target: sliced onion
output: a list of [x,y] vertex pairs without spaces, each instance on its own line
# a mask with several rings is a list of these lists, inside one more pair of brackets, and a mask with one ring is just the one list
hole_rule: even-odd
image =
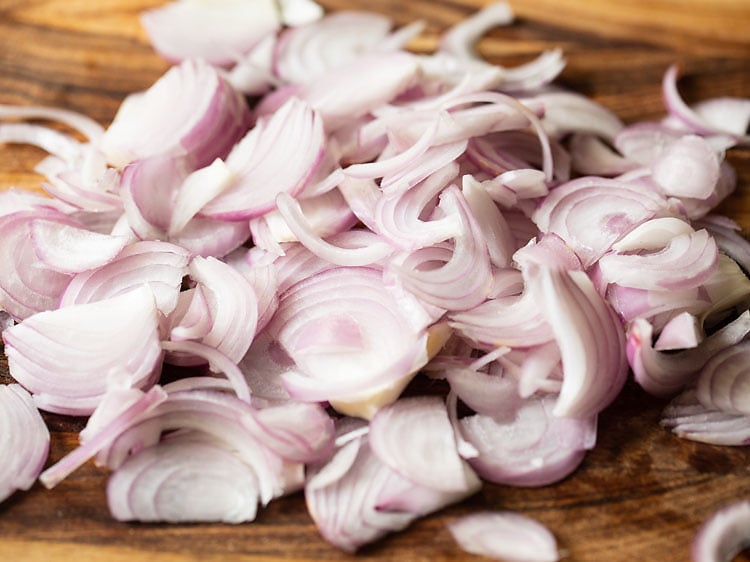
[[596,416],[583,419],[557,417],[552,413],[556,398],[551,395],[543,398],[536,397],[526,400],[519,408],[515,417],[508,421],[498,421],[490,416],[476,414],[460,419],[460,434],[477,449],[478,456],[468,459],[469,463],[483,479],[493,482],[519,486],[544,486],[563,479],[569,475],[579,466],[587,450],[593,448],[596,438]]
[[407,479],[446,492],[467,493],[475,491],[480,487],[480,482],[472,470],[458,454],[453,428],[450,422],[444,401],[439,397],[424,396],[404,398],[379,410],[371,420],[369,438],[371,448],[380,460]]
[[130,244],[113,260],[104,266],[77,274],[71,280],[60,297],[59,306],[64,307],[72,305],[90,303],[114,297],[142,285],[146,285],[152,290],[158,310],[166,315],[172,312],[176,306],[183,277],[188,273],[189,253],[181,247],[167,242],[144,241]]
[[240,221],[264,214],[274,208],[276,196],[280,193],[299,194],[315,170],[320,160],[323,147],[323,127],[318,113],[305,103],[293,98],[267,119],[260,120],[242,140],[236,144],[226,159],[226,165],[236,178],[232,184],[202,208],[201,213],[204,217],[219,218],[226,220]]
[[37,208],[29,211],[22,211],[0,216],[0,259],[6,266],[0,269],[0,307],[17,320],[21,320],[41,311],[55,309],[58,298],[70,281],[70,276],[60,272],[44,264],[37,255],[31,235],[31,226],[36,219],[53,222],[57,225],[77,226],[73,220],[60,212],[42,208]]
[[715,354],[702,368],[696,384],[696,397],[707,409],[715,409],[734,414],[750,416],[750,370],[748,360],[750,352],[750,341],[743,341],[735,345],[724,349]]
[[107,487],[107,499],[111,515],[118,521],[169,522],[211,522],[240,523],[255,520],[258,506],[258,484],[255,472],[223,444],[192,433],[182,433],[146,448],[130,458],[111,475]]
[[750,501],[734,501],[710,515],[701,526],[693,540],[691,552],[694,562],[727,562],[733,559],[742,551],[750,547]]
[[667,396],[678,391],[685,385],[693,381],[699,371],[713,355],[724,349],[736,344],[742,340],[750,330],[750,312],[746,311],[726,326],[703,340],[697,347],[674,353],[657,352],[653,347],[652,341],[653,327],[649,322],[643,319],[635,319],[628,332],[627,351],[628,360],[637,382],[648,392],[658,396]]
[[31,395],[18,384],[2,384],[0,388],[0,425],[3,429],[0,438],[0,449],[5,460],[0,467],[0,502],[4,501],[17,490],[28,490],[35,482],[43,467],[48,455],[50,436],[46,425],[33,402]]
[[[167,4],[141,12],[140,20],[154,49],[161,55],[172,62],[201,58],[215,65],[228,65],[240,55],[248,51],[265,35],[276,31],[281,26],[280,15],[276,3],[271,0],[256,0],[252,2],[241,2],[234,0],[223,0],[208,2],[197,0],[169,1]],[[215,29],[221,29],[221,34],[216,34]]]
[[534,519],[519,513],[504,511],[491,512],[479,511],[459,518],[449,523],[448,528],[455,540],[464,551],[474,554],[504,560],[508,562],[557,562],[560,558],[555,537],[546,527]]
[[100,147],[111,164],[121,167],[132,161],[161,154],[187,156],[195,168],[202,167],[227,154],[229,150],[246,131],[250,118],[246,102],[221,76],[217,70],[200,60],[188,59],[179,65],[171,68],[145,92],[130,95],[121,106],[113,121],[102,138]]
[[[551,326],[560,349],[563,368],[563,383],[554,412],[556,416],[587,417],[598,412],[611,403],[621,390],[627,376],[627,363],[625,353],[625,340],[620,323],[611,307],[598,294],[589,278],[581,272],[543,269],[535,273],[532,285],[542,304],[543,314]],[[602,343],[592,349],[589,344],[592,340]],[[574,324],[578,330],[572,331],[568,328]]]
[[364,11],[343,11],[329,14],[308,24],[284,30],[280,35],[280,41],[276,53],[276,72],[283,80],[293,83],[307,83],[335,68],[349,63],[366,53],[373,51],[382,43],[390,31],[392,23],[386,16]]
[[662,414],[661,424],[680,437],[694,441],[715,445],[734,446],[747,446],[750,442],[750,416],[726,412],[719,410],[706,408],[697,398],[694,389],[688,389],[675,397],[664,410]]
[[61,309],[41,312],[4,331],[3,336],[10,374],[34,395],[36,404],[43,410],[71,415],[87,415],[92,412],[105,393],[110,382],[121,380],[134,387],[144,388],[153,384],[160,373],[162,353],[159,340],[157,311],[153,294],[146,285],[111,298],[89,304],[73,305]]
[[269,329],[296,365],[296,371],[284,374],[285,385],[292,396],[308,401],[335,401],[340,409],[356,411],[368,418],[380,407],[393,401],[416,372],[427,360],[427,334],[418,319],[412,316],[421,308],[407,297],[396,298],[385,286],[380,271],[370,268],[336,268],[321,272],[295,285],[282,295],[277,313]]

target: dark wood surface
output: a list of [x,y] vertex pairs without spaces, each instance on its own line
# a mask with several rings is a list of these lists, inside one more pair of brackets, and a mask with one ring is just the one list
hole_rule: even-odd
[[[537,518],[554,532],[570,561],[688,561],[690,542],[699,524],[713,511],[736,498],[750,498],[750,449],[712,447],[678,439],[657,425],[664,402],[648,396],[630,383],[616,403],[601,415],[599,442],[577,472],[561,483],[536,490],[488,485],[472,499],[419,521],[404,532],[364,549],[357,557],[366,560],[438,561],[474,559],[461,554],[444,527],[455,516],[480,508],[516,509]],[[610,107],[626,121],[659,118],[663,113],[659,84],[664,70],[673,62],[682,62],[685,74],[679,85],[688,101],[723,95],[750,97],[750,4],[744,0],[590,2],[586,0],[529,0],[513,3],[519,20],[514,26],[494,31],[479,45],[483,55],[507,65],[529,60],[544,48],[563,47],[568,63],[560,81]],[[153,525],[113,523],[105,502],[106,473],[88,463],[51,492],[37,486],[0,504],[0,561],[183,561],[351,560],[318,537],[300,494],[272,502],[251,525]],[[0,0],[0,103],[53,105],[81,111],[107,125],[125,94],[148,86],[168,67],[148,46],[137,20],[138,11],[157,3],[152,0],[87,2],[83,0]],[[403,24],[420,17],[429,23],[423,37],[411,46],[417,50],[431,51],[441,31],[483,3],[478,0],[406,1],[327,0],[323,4],[332,9],[360,8],[381,11]],[[0,188],[12,185],[34,188],[40,179],[29,171],[42,154],[35,149],[0,146]],[[750,232],[750,150],[732,150],[728,157],[739,171],[740,188],[721,208]],[[74,447],[81,421],[46,415],[52,431],[50,464]],[[0,377],[7,378],[7,364],[1,359]]]

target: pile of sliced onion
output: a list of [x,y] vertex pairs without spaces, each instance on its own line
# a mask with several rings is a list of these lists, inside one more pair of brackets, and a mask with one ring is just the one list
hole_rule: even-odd
[[[50,488],[90,458],[113,471],[106,493],[116,520],[246,522],[273,498],[303,490],[311,516],[325,540],[349,552],[480,490],[483,480],[518,486],[547,486],[570,476],[596,442],[597,415],[616,400],[630,369],[645,391],[674,399],[662,423],[689,439],[733,445],[750,441],[750,279],[750,247],[733,222],[710,211],[735,189],[736,176],[724,159],[726,149],[745,142],[750,100],[721,98],[690,107],[677,92],[677,66],[665,70],[663,89],[668,114],[661,122],[626,124],[597,102],[551,84],[565,63],[556,49],[523,66],[508,69],[479,59],[473,45],[484,32],[514,18],[507,4],[491,5],[447,31],[434,54],[414,55],[403,47],[422,30],[419,23],[396,30],[384,16],[361,12],[326,14],[310,0],[244,2],[183,0],[143,14],[143,23],[157,50],[176,64],[147,90],[129,95],[106,131],[85,117],[49,108],[1,107],[0,117],[18,122],[0,126],[0,141],[30,143],[50,153],[38,166],[49,198],[8,189],[0,197],[0,326],[13,384],[0,389],[1,447],[7,470],[0,471],[0,497],[30,486],[43,469],[48,435],[38,411],[90,416],[79,446],[40,475]],[[471,552],[512,560],[558,560],[557,540],[540,524],[515,513],[482,513],[450,524],[459,545]],[[702,557],[746,544],[734,528],[748,519],[745,503],[708,523],[695,547]],[[54,121],[77,131],[69,135],[37,121]],[[171,364],[169,382],[161,376],[163,363]]]

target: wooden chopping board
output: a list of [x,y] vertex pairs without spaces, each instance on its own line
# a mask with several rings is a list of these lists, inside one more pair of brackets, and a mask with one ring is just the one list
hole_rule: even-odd
[[[481,508],[515,509],[539,519],[555,533],[569,560],[598,562],[689,560],[689,544],[699,524],[713,511],[736,498],[750,498],[750,449],[721,448],[680,440],[657,425],[664,402],[650,397],[630,383],[616,403],[601,415],[599,443],[573,476],[558,484],[537,490],[488,485],[474,498],[418,522],[407,530],[363,550],[356,558],[367,560],[437,561],[475,559],[460,552],[445,529],[445,523],[455,516]],[[494,31],[479,45],[483,55],[507,65],[529,60],[544,49],[560,46],[569,60],[560,82],[600,101],[627,121],[659,118],[663,113],[659,84],[664,71],[672,62],[682,62],[685,74],[679,85],[688,101],[723,95],[750,97],[750,4],[745,0],[622,0],[613,3],[584,0],[518,0],[512,4],[520,19],[514,26]],[[50,492],[37,486],[0,504],[0,561],[19,561],[261,561],[353,560],[321,540],[307,515],[302,495],[279,499],[262,511],[255,523],[242,525],[153,525],[116,523],[110,519],[105,500],[106,473],[88,464]],[[137,20],[139,11],[159,3],[154,0],[0,0],[0,103],[53,105],[81,111],[107,125],[125,94],[147,87],[168,68],[149,47]],[[399,25],[422,17],[429,27],[414,49],[431,51],[440,32],[484,3],[479,0],[401,1],[327,0],[322,4],[331,9],[368,9],[390,14]],[[29,171],[42,155],[37,149],[0,146],[0,186],[36,187],[40,179]],[[750,150],[733,150],[728,157],[739,172],[740,188],[721,208],[750,232]],[[81,421],[47,415],[52,431],[50,464],[74,447]],[[0,377],[7,378],[7,364],[1,359]]]

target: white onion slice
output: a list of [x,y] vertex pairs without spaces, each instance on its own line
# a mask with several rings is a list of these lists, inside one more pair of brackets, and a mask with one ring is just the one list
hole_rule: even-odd
[[48,455],[50,435],[46,425],[33,402],[31,395],[18,384],[2,384],[0,388],[0,452],[4,460],[0,467],[0,503],[6,499],[17,490],[27,490],[33,485],[41,471]]
[[711,514],[701,526],[693,540],[691,552],[694,562],[728,562],[742,551],[750,547],[750,501],[734,501]]
[[58,310],[41,312],[6,330],[2,334],[11,375],[34,394],[37,405],[43,410],[72,415],[90,414],[104,395],[110,382],[121,380],[134,387],[147,387],[154,383],[160,372],[162,354],[159,339],[157,311],[152,291],[145,285],[114,297],[93,303],[69,306]]
[[661,424],[679,437],[690,440],[714,445],[733,446],[747,446],[750,442],[750,416],[721,411],[716,409],[707,408],[697,399],[695,390],[688,389],[672,399],[662,413]]
[[454,433],[443,398],[435,396],[403,398],[379,410],[371,420],[369,438],[371,448],[380,460],[407,479],[444,492],[467,493],[478,490],[481,484],[475,473],[458,454]]
[[[145,92],[130,95],[120,107],[116,116],[102,138],[100,147],[111,164],[121,167],[135,160],[158,155],[187,156],[195,168],[200,168],[227,154],[229,150],[245,132],[249,124],[250,116],[245,100],[222,78],[218,71],[202,60],[189,59],[170,69]],[[178,4],[192,4],[189,0]]]
[[232,0],[216,0],[209,2],[198,0],[183,0],[166,3],[162,6],[144,11],[139,17],[154,49],[168,60],[176,62],[188,59],[202,58],[215,65],[228,65],[243,53],[249,50],[265,35],[276,31],[281,25],[280,14],[276,3],[272,0],[255,0],[251,2]]
[[256,473],[224,444],[192,433],[184,433],[170,438],[144,449],[130,458],[111,475],[107,487],[107,499],[111,515],[118,521],[171,522],[222,522],[235,524],[255,520],[259,497]]
[[596,440],[596,416],[582,419],[556,417],[552,412],[555,401],[553,394],[542,398],[534,397],[527,399],[518,409],[515,417],[511,420],[499,421],[490,416],[476,414],[460,419],[459,426],[462,437],[474,446],[479,455],[468,459],[469,463],[483,479],[498,483],[519,486],[544,486],[563,479],[572,473],[581,463],[587,450],[593,448]]
[[475,554],[509,562],[557,562],[560,558],[555,537],[546,527],[534,519],[522,514],[508,511],[480,511],[459,518],[449,523],[448,528],[455,540],[464,551]]
[[733,346],[724,349],[715,354],[702,368],[696,384],[696,397],[707,409],[716,409],[729,413],[750,416],[750,369],[748,359],[750,359],[750,341],[744,340]]
[[280,193],[288,193],[294,196],[300,193],[320,162],[324,140],[322,123],[318,113],[307,104],[293,97],[271,116],[260,120],[241,141],[236,144],[226,159],[226,166],[234,175],[235,181],[201,209],[201,215],[224,220],[240,221],[258,216],[274,209],[276,196]]

